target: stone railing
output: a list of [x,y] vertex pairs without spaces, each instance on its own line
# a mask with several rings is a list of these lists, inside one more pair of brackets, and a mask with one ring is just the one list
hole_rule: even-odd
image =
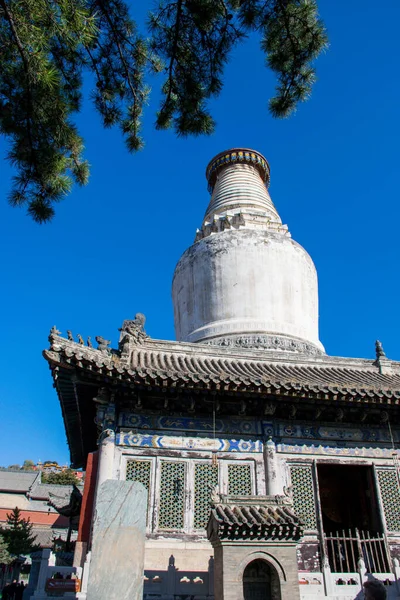
[[55,594],[60,597],[71,598],[76,598],[76,593],[80,590],[82,577],[82,568],[70,566],[55,566],[55,554],[49,549],[43,549],[41,553],[35,553],[36,555],[32,561],[32,567],[30,579],[27,589],[24,593],[24,600],[45,600]]
[[358,563],[358,571],[353,573],[342,572],[338,573],[332,572],[329,567],[325,567],[322,572],[308,573],[310,572],[299,572],[299,587],[301,600],[307,600],[311,597],[320,599],[324,598],[332,600],[347,600],[362,597],[362,585],[369,580],[379,580],[386,586],[387,600],[393,600],[398,598],[400,593],[400,568],[399,563],[395,558],[394,563],[393,572],[385,573],[367,573],[364,561],[360,560]]

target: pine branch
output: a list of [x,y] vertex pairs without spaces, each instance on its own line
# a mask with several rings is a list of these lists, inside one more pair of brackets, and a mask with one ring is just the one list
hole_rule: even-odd
[[168,71],[168,93],[162,109],[169,105],[170,100],[172,91],[172,79],[174,63],[176,59],[176,55],[178,46],[180,27],[180,22],[182,11],[182,0],[178,0],[176,4],[176,13],[175,28],[175,32],[172,51]]
[[303,100],[309,96],[314,78],[313,61],[326,45],[325,31],[317,15],[316,0],[163,0],[157,11],[151,14],[149,23],[150,41],[145,41],[130,17],[127,0],[0,0],[0,132],[11,141],[8,157],[16,172],[9,201],[14,205],[26,205],[31,216],[38,222],[45,222],[54,215],[53,205],[69,192],[73,182],[84,184],[88,177],[88,163],[82,159],[83,143],[71,118],[80,108],[84,69],[93,73],[96,83],[92,96],[105,126],[119,125],[130,151],[141,148],[140,119],[149,93],[144,80],[146,72],[164,72],[165,79],[156,124],[157,128],[173,127],[178,135],[211,134],[215,125],[207,105],[211,97],[217,97],[223,86],[224,67],[234,46],[252,29],[263,33],[262,46],[269,66],[278,76],[277,95],[269,102],[272,116],[287,116]]
[[[5,0],[0,0],[0,5],[3,9],[6,18],[9,23],[12,34],[22,61],[25,73],[27,86],[26,87],[27,113],[26,121],[28,138],[29,139],[30,151],[33,169],[37,170],[37,166],[32,133],[32,117],[33,109],[32,94],[30,82],[30,76],[29,61],[25,53],[25,51],[17,32],[13,18],[7,7]],[[24,190],[25,192],[26,187],[25,185]]]

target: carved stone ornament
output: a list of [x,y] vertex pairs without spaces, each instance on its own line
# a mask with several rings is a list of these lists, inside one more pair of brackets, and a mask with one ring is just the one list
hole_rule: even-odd
[[318,347],[310,343],[304,341],[278,336],[262,334],[249,334],[245,335],[235,335],[204,341],[203,344],[232,348],[244,348],[274,350],[284,352],[292,352],[315,356],[324,354]]
[[[195,242],[205,238],[213,234],[232,229],[238,229],[247,225],[247,224],[254,225],[254,216],[251,212],[247,213],[239,212],[233,215],[214,215],[213,220],[204,222],[200,229],[196,229]],[[270,216],[266,214],[265,216],[258,216],[258,222],[260,226],[262,225],[264,229],[272,230],[274,232],[290,236],[287,225],[283,225],[278,221],[271,220]]]
[[290,486],[283,486],[284,497],[285,495],[292,503],[293,499],[293,485],[288,485]]
[[50,337],[55,336],[61,335],[61,331],[59,331],[55,325],[51,328],[50,333]]
[[293,497],[287,493],[288,494],[281,495],[277,495],[273,496],[274,502],[278,505],[283,506],[289,506],[293,504]]
[[218,485],[214,486],[210,484],[208,484],[208,486],[210,490],[210,503],[213,504],[217,504],[221,502],[221,496],[218,490]]
[[111,341],[106,340],[102,337],[100,336],[96,336],[96,340],[98,344],[98,348],[97,349],[104,354],[105,354],[109,355],[111,350],[108,346],[110,345]]
[[381,358],[382,357],[386,357],[382,344],[379,340],[376,340],[375,344],[376,358],[377,359]]
[[121,332],[119,344],[119,349],[122,354],[129,354],[130,346],[139,344],[147,338],[149,337],[144,330],[144,327],[146,319],[142,313],[136,313],[134,320],[124,320],[122,327],[118,330]]
[[375,363],[379,370],[380,374],[384,375],[388,375],[392,374],[392,360],[388,359],[384,350],[382,344],[378,339],[375,343],[376,359]]
[[125,333],[121,338],[119,342],[119,349],[122,355],[123,354],[128,354],[130,349],[130,341],[131,337],[129,334]]

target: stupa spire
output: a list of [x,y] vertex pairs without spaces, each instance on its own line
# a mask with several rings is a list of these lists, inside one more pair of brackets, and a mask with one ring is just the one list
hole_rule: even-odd
[[282,225],[281,219],[272,201],[267,189],[270,179],[270,170],[268,162],[263,155],[255,151],[243,148],[233,148],[219,154],[210,161],[206,171],[209,191],[212,195],[202,223],[201,229],[197,230],[196,241],[210,234],[232,228],[236,229],[242,227],[253,229],[273,229],[287,233],[287,227]]

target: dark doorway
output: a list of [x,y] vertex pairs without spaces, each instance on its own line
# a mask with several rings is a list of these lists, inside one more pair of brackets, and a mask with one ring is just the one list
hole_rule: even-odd
[[332,464],[319,464],[318,469],[318,477],[324,533],[328,533],[356,528],[360,530],[372,532],[382,532],[382,526],[380,521],[372,466],[356,466]]
[[327,555],[332,572],[350,573],[356,572],[359,559],[363,559],[368,573],[374,573],[378,572],[385,573],[390,569],[377,498],[374,475],[372,467],[331,464],[319,464],[318,469],[318,478],[321,507],[324,544],[324,550]]
[[271,592],[271,569],[267,562],[263,560],[256,560],[247,565],[243,575],[243,586],[244,600],[271,600],[272,597]]

